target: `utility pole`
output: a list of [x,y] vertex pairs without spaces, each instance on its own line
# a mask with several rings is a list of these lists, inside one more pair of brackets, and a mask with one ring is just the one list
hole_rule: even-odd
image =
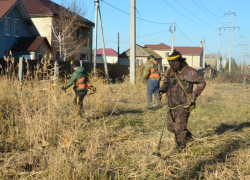
[[231,28],[235,28],[233,29],[238,28],[240,27],[231,27],[231,14],[233,14],[236,16],[236,15],[235,11],[234,13],[230,13],[232,12],[230,10],[229,13],[225,13],[224,15],[225,17],[225,14],[229,14],[229,27],[221,27],[224,28],[229,28],[229,73],[231,73]]
[[95,46],[94,55],[94,65],[93,70],[95,76],[96,74],[96,64],[97,58],[96,60],[97,50],[97,32],[98,20],[97,18],[98,14],[99,0],[98,0],[96,1],[95,2],[95,43],[94,48]]
[[217,71],[221,70],[220,69],[220,65],[221,67],[220,62],[220,38],[221,32],[220,34],[221,27],[219,24],[219,43],[218,48],[217,61]]
[[[105,49],[104,36],[103,31],[101,17],[100,8],[98,5],[98,11],[100,24],[100,28],[102,39],[103,52],[104,64],[105,72],[107,80],[108,82],[109,80],[108,70],[107,63],[106,54]],[[100,0],[96,0],[98,1]]]
[[231,11],[229,11],[229,73],[231,73]]
[[130,18],[130,83],[133,85],[137,84],[136,83],[136,70],[135,66],[136,52],[136,28],[135,23],[136,25],[135,12],[135,0],[131,0]]
[[243,62],[244,64],[243,60],[244,48],[244,35],[243,33],[242,40],[242,55],[241,68],[242,74],[243,72]]
[[247,73],[247,57],[246,46],[245,49],[245,73]]
[[118,33],[118,65],[119,63],[119,31]]
[[174,26],[175,22],[173,22],[172,26],[172,30],[170,26],[170,32],[172,32],[171,46],[171,55],[173,53],[174,49],[174,38],[175,24]]
[[248,70],[249,72],[248,65],[248,59],[249,55],[247,51],[246,53],[246,73],[249,74],[249,73]]
[[204,37],[204,41],[203,54],[203,68],[205,68],[205,39]]
[[99,16],[100,25],[100,29],[102,41],[103,53],[104,64],[105,72],[107,80],[109,80],[108,73],[107,63],[105,49],[104,37],[102,25],[100,9],[99,4],[99,0],[96,0],[95,3],[96,7],[95,12],[95,43],[94,60],[94,75],[96,75],[96,61],[97,45],[97,33],[98,17],[96,16]]
[[242,44],[237,44],[242,46],[242,54],[241,67],[241,71],[243,75],[245,70],[245,66],[244,63],[245,65],[244,57],[245,59],[244,55],[244,45],[245,45],[245,47],[249,45],[247,44],[244,44],[244,38],[244,37],[247,38],[247,37],[243,35],[243,36],[239,36],[242,37],[243,37],[242,42]]

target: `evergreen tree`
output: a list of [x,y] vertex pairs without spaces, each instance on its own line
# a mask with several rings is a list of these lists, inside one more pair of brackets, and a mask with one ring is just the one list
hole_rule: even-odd
[[[234,71],[239,70],[237,63],[236,63],[234,58],[232,58],[231,61],[231,70]],[[229,71],[229,59],[227,59],[226,65],[224,69],[225,71]]]

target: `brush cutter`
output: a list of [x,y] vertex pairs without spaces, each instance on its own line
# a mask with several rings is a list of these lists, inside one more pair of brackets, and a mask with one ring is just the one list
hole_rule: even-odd
[[166,113],[165,116],[163,125],[159,141],[157,148],[155,152],[153,152],[152,156],[156,157],[161,158],[161,155],[159,151],[160,149],[160,145],[163,133],[164,130],[167,117],[168,110],[173,110],[179,107],[188,108],[190,107],[191,103],[191,101],[187,106],[179,105],[173,108],[168,108]]
[[138,91],[130,96],[123,100],[121,101],[124,103],[126,103],[126,100],[132,97],[138,93],[144,90],[146,88],[142,88],[142,89]]
[[[88,85],[88,88],[87,95],[90,95],[96,93],[97,90],[96,89],[95,85],[91,84],[92,85]],[[67,93],[67,92],[64,88],[63,90],[66,94],[71,96],[75,96],[75,94],[69,93],[71,94]],[[74,91],[76,91],[74,86],[73,90],[74,88]]]

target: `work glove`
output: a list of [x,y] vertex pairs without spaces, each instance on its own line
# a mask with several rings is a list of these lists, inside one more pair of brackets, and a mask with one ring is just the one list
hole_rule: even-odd
[[189,111],[190,113],[194,108],[195,110],[196,105],[195,100],[196,100],[196,96],[193,94],[192,93],[190,100],[191,106],[190,104]]
[[65,86],[64,86],[61,88],[64,92],[66,90]]
[[161,100],[163,92],[160,90],[159,91],[158,89],[157,96],[159,99],[160,100]]
[[141,78],[141,82],[144,83],[145,83],[145,79],[143,78]]
[[194,103],[196,99],[195,95],[193,94],[192,93],[190,100],[191,103]]

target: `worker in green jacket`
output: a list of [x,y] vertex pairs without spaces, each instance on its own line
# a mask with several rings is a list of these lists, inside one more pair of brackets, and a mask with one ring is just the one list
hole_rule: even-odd
[[152,108],[151,102],[152,104],[152,95],[154,92],[154,95],[157,101],[157,104],[154,105],[155,107],[160,106],[160,100],[157,96],[157,94],[160,84],[159,82],[161,77],[160,78],[161,68],[160,64],[156,61],[154,56],[152,55],[151,55],[147,58],[148,60],[146,64],[145,63],[145,68],[143,73],[142,82],[146,82],[147,80],[147,87],[148,103],[148,107],[149,109]]
[[83,99],[87,93],[88,89],[87,80],[88,82],[87,73],[84,67],[80,66],[80,62],[78,61],[74,61],[73,64],[73,68],[75,71],[72,75],[71,79],[70,80],[67,84],[67,85],[62,87],[62,90],[65,90],[72,86],[74,83],[74,88],[76,95],[74,100],[75,106],[76,104],[77,110],[79,115],[82,116],[82,114],[80,110],[82,110],[83,106]]

